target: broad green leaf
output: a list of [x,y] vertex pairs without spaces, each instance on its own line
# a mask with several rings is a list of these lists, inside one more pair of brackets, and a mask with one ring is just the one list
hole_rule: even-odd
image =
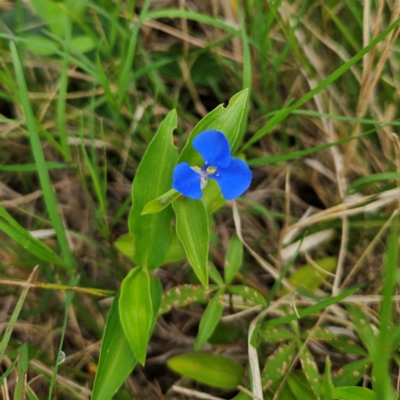
[[132,233],[128,233],[123,235],[117,238],[117,239],[114,243],[115,247],[124,255],[129,257],[133,257],[134,253],[134,236]]
[[248,286],[240,285],[237,285],[233,286],[229,286],[228,289],[230,293],[241,296],[245,299],[249,300],[255,303],[259,304],[263,306],[266,306],[266,301],[264,297],[256,290]]
[[180,196],[181,196],[181,193],[180,193],[174,189],[171,189],[157,198],[148,202],[143,209],[141,215],[145,215],[150,214],[157,213],[161,211],[166,208],[169,204]]
[[199,280],[204,286],[208,286],[208,275],[207,266],[209,241],[210,237],[208,225],[208,218],[203,203],[200,201],[182,197],[176,200],[173,204],[177,219],[176,224],[176,232],[185,250],[188,259]]
[[288,369],[294,357],[295,343],[291,342],[291,343],[282,345],[277,348],[267,359],[263,370],[261,376],[263,388],[264,391],[271,387],[273,383],[280,379],[284,376]]
[[364,387],[360,387],[351,386],[347,387],[338,387],[333,390],[333,396],[334,400],[378,400],[377,395],[371,390]]
[[81,53],[85,53],[90,51],[96,48],[97,46],[96,42],[94,40],[91,36],[87,35],[77,35],[72,38],[70,44],[71,48],[74,52]]
[[121,293],[119,301],[119,311],[121,323],[126,337],[137,360],[143,365],[145,362],[150,329],[152,325],[153,315],[152,302],[150,288],[150,279],[147,270],[142,267],[135,267],[127,276],[123,281],[121,285]]
[[365,373],[371,362],[371,360],[368,356],[368,358],[364,358],[347,364],[340,368],[340,370],[333,376],[332,381],[335,386],[350,386],[357,385],[363,377]]
[[223,311],[223,305],[224,289],[220,288],[211,300],[207,306],[204,313],[199,326],[199,331],[195,343],[195,350],[198,350],[208,339],[211,336],[219,321]]
[[172,110],[164,119],[144,155],[136,173],[132,188],[132,199],[133,203],[128,221],[129,230],[135,236],[135,253],[133,259],[138,265],[144,265],[151,269],[158,268],[162,263],[168,251],[172,238],[171,222],[174,215],[170,206],[157,214],[147,215],[141,215],[144,207],[150,201],[155,199],[171,188],[172,184],[172,174],[178,155],[172,140],[172,133],[177,125],[177,118],[176,111]]
[[[319,373],[318,368],[313,356],[307,347],[304,347],[302,352],[300,354],[300,360],[302,367],[302,369],[307,379],[314,394],[315,394],[318,399],[320,395],[320,390]],[[302,344],[299,340],[299,349]]]
[[243,261],[243,246],[240,240],[235,233],[230,240],[225,258],[224,277],[226,284],[230,284],[239,270],[241,265]]
[[[307,289],[313,291],[317,289],[324,281],[328,277],[328,272],[332,272],[336,267],[337,263],[337,259],[333,257],[316,260],[315,259],[315,263],[324,271],[317,269],[313,266],[307,264],[300,267],[289,277],[289,281],[293,287]],[[327,273],[324,273],[325,270]]]
[[109,312],[100,350],[100,357],[94,383],[92,395],[92,400],[109,400],[117,391],[134,368],[137,362],[126,337],[121,324],[119,314],[119,304],[120,292],[115,297]]
[[174,357],[168,360],[167,364],[174,372],[208,385],[211,386],[224,389],[234,389],[240,384],[244,371],[243,366],[235,360],[222,356],[214,354],[198,353],[189,353]]
[[190,304],[195,303],[205,303],[207,299],[207,295],[217,286],[210,286],[206,288],[200,285],[181,285],[172,288],[164,293],[159,311],[160,314],[168,312],[172,307],[184,307]]

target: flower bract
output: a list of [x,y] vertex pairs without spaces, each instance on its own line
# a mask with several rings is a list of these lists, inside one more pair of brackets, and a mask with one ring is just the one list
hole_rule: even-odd
[[235,199],[244,193],[249,187],[252,177],[251,171],[247,164],[241,159],[232,157],[228,140],[222,132],[215,130],[207,130],[196,136],[192,143],[193,147],[200,153],[204,160],[204,164],[202,167],[196,166],[190,166],[187,162],[183,162],[176,165],[173,174],[173,189],[192,199],[200,199],[202,196],[202,189],[206,186],[208,179],[212,179],[217,182],[221,190],[223,197],[227,200],[231,200]]

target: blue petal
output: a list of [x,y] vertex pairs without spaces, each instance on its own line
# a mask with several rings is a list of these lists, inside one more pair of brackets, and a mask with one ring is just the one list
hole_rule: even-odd
[[208,130],[203,132],[196,136],[192,143],[194,148],[201,154],[207,166],[211,166],[224,168],[228,167],[231,161],[230,147],[228,141],[223,133],[216,130]]
[[188,163],[184,162],[176,165],[173,174],[173,183],[172,187],[187,197],[194,199],[200,199],[202,196],[202,191],[200,186],[201,180],[201,175],[195,171],[190,167]]
[[232,160],[228,168],[218,168],[214,174],[207,176],[211,179],[216,180],[220,187],[224,198],[227,200],[234,200],[245,192],[248,188],[251,182],[252,177],[252,173],[249,167],[243,160],[239,159],[232,159]]

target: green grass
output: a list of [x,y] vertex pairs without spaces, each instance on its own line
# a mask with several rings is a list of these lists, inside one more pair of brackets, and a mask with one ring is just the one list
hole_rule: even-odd
[[[238,400],[250,399],[249,393],[268,400],[400,399],[397,384],[400,345],[397,300],[398,266],[399,148],[391,134],[400,126],[398,80],[400,59],[396,44],[400,21],[386,4],[378,21],[378,2],[330,1],[247,0],[226,2],[175,1],[169,4],[153,1],[68,0],[63,2],[21,1],[0,3],[0,314],[6,317],[0,332],[0,386],[12,398],[26,391],[29,399],[87,399],[96,378],[95,398],[178,398],[196,399],[199,395]],[[140,208],[170,188],[173,146],[165,135],[161,147],[145,153],[160,126],[171,134],[161,123],[170,111],[176,108],[177,124],[172,140],[180,153],[190,134],[214,125],[225,129],[236,157],[244,158],[253,170],[252,188],[233,204],[222,202],[212,183],[207,187],[202,215],[191,215],[182,203],[176,208],[185,217],[176,237],[176,217],[170,204],[162,214],[150,214],[144,220]],[[105,347],[125,360],[130,357],[125,327],[130,325],[129,291],[123,292],[123,306],[111,303],[128,273],[136,266],[139,262],[144,280],[152,282],[145,298],[135,297],[136,309],[152,304],[153,321],[143,315],[138,319],[153,327],[159,308],[158,326],[149,342],[146,365],[130,373],[136,361],[132,360],[117,374],[117,359],[99,354],[103,332]],[[230,390],[215,387],[209,368],[217,366],[199,356],[198,375],[179,378],[166,367],[170,357],[193,352],[196,342],[202,352],[219,353],[223,364],[232,367],[242,384]],[[243,258],[233,280],[223,281],[227,247],[236,232],[243,244]],[[202,288],[188,262],[195,263],[203,281],[207,275],[205,258],[208,239],[211,285]],[[136,331],[142,345],[133,345],[143,362],[148,330]],[[231,106],[203,116],[248,87]],[[181,159],[196,159],[190,144],[193,133]],[[195,226],[202,226],[200,246],[196,246]],[[245,366],[246,373],[230,364],[229,357]],[[381,70],[377,67],[387,48],[389,52]],[[56,362],[61,351],[68,356],[63,363]],[[141,164],[134,194],[131,185]],[[376,86],[369,87],[377,70]],[[161,281],[165,298],[159,300]],[[336,271],[344,278],[335,282]],[[165,179],[160,165],[169,172]]]

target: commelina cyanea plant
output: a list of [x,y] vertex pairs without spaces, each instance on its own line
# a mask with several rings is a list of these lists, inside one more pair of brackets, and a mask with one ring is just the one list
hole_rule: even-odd
[[187,162],[183,162],[176,165],[173,174],[173,188],[189,198],[198,200],[202,197],[202,190],[206,186],[208,179],[212,179],[217,182],[221,190],[223,197],[227,200],[233,200],[243,194],[249,187],[252,177],[251,171],[247,164],[241,159],[232,157],[228,140],[222,132],[215,130],[207,130],[196,136],[192,143],[193,147],[200,153],[204,160],[204,166],[201,168],[197,166],[190,166]]

